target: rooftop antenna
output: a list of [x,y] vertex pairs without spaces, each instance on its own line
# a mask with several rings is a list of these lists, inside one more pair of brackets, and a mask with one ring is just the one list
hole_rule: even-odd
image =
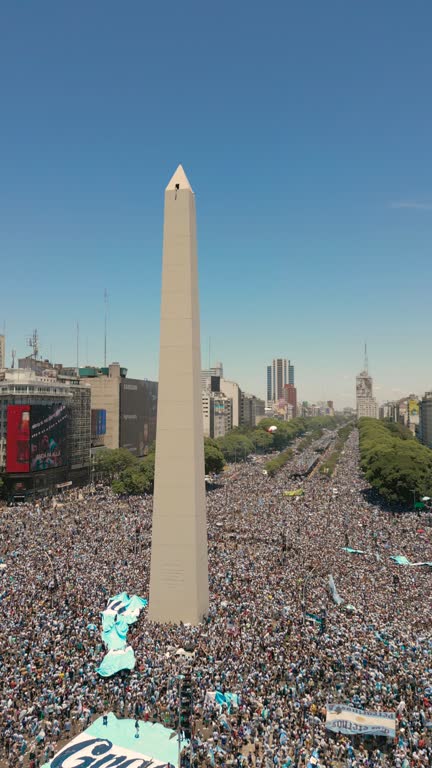
[[76,327],[76,363],[77,375],[79,372],[79,322],[77,322]]
[[208,356],[208,366],[210,372],[211,364],[211,336],[209,336]]
[[105,314],[104,325],[104,366],[106,369],[107,363],[107,325],[108,303],[108,293],[106,287],[104,293]]
[[27,345],[32,349],[31,358],[32,356],[36,362],[38,356],[39,350],[39,338],[37,329],[34,330],[31,336],[27,338]]
[[364,369],[367,374],[368,372],[368,359],[367,348],[367,344],[365,341],[365,348],[364,365]]

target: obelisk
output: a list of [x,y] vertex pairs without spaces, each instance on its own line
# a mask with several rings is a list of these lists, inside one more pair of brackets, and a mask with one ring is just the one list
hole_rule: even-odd
[[195,200],[193,192],[183,169],[180,164],[165,191],[158,401],[150,582],[149,617],[151,621],[198,624],[209,611],[207,536],[202,408],[200,335]]

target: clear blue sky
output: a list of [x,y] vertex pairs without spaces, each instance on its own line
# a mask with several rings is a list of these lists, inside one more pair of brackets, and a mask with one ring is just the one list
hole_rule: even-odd
[[426,0],[241,1],[103,0],[64,2],[31,0],[0,5],[0,328],[5,319],[8,345],[25,354],[25,336],[38,327],[43,354],[74,365],[76,321],[81,329],[81,362],[103,363],[103,292],[110,293],[108,359],[121,361],[132,375],[157,378],[163,190],[178,162],[182,162],[197,195],[203,364],[208,362],[208,339],[211,335],[212,361],[223,360],[227,377],[238,381],[244,389],[265,395],[265,365],[276,355],[294,360],[302,399],[333,398],[338,406],[354,403],[354,378],[361,366],[365,338],[379,400],[432,387],[430,288],[432,284],[432,153],[431,48],[432,4]]

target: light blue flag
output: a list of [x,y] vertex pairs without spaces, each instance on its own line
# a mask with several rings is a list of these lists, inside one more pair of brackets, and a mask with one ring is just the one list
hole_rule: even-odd
[[330,575],[329,578],[329,586],[332,597],[336,605],[341,605],[344,601],[339,595],[336,589],[335,583],[332,575]]
[[227,705],[228,709],[228,713],[231,713],[231,709],[233,705],[238,706],[239,700],[238,695],[230,692],[223,693],[219,691],[216,691],[215,698],[216,703],[220,705]]
[[395,556],[391,556],[390,559],[391,559],[395,562],[400,565],[409,565],[410,563],[408,559],[404,556],[399,555]]
[[[106,677],[116,673],[120,669],[132,669],[135,665],[135,657],[132,649],[127,647],[127,634],[129,625],[137,620],[142,609],[146,606],[148,601],[136,595],[131,596],[126,592],[122,592],[108,599],[107,607],[102,613],[102,629],[101,636],[108,652],[97,671],[101,675]],[[124,663],[120,660],[122,655],[125,662],[123,666],[117,667],[118,663]],[[113,651],[116,655],[112,656]]]
[[119,619],[110,629],[104,630],[101,632],[102,639],[106,647],[110,650],[120,649],[126,647],[126,640],[128,629],[128,624],[123,619]]
[[348,547],[343,547],[342,550],[352,554],[366,554],[366,551],[355,549]]
[[135,667],[136,661],[134,652],[131,646],[126,646],[128,647],[118,650],[110,650],[105,656],[100,666],[97,670],[98,674],[104,677],[108,677],[122,670],[127,669],[131,670]]

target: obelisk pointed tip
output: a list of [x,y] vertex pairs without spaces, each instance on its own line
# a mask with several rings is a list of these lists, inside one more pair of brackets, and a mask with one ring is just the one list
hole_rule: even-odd
[[175,172],[169,182],[166,188],[166,191],[173,190],[182,190],[187,189],[193,191],[183,168],[180,163]]

